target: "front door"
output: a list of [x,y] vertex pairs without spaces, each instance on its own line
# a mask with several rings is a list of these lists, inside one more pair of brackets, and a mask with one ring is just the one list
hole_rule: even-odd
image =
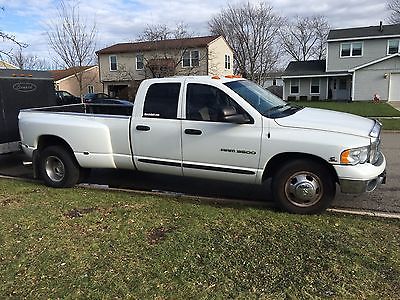
[[389,101],[400,101],[400,74],[391,74],[390,77],[390,88],[389,97]]
[[253,117],[250,124],[233,124],[222,121],[220,113],[222,107],[232,107],[239,113],[247,114],[235,101],[224,92],[218,88],[210,85],[193,83],[188,83],[186,87],[186,117],[182,122],[183,172],[185,176],[191,176],[254,183],[259,165],[260,150],[262,131],[262,121],[260,116],[256,121]]
[[135,115],[132,120],[131,131],[133,153],[135,154],[134,159],[136,167],[141,171],[178,175],[182,175],[181,129],[181,121],[178,117],[179,98],[181,87],[181,83],[174,81],[163,83],[156,83],[150,84],[147,90],[144,103],[141,108],[139,105],[135,110]]

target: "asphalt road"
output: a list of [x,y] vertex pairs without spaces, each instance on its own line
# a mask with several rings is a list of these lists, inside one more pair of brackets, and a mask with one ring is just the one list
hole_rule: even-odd
[[[261,186],[224,182],[219,182],[206,180],[137,172],[121,170],[109,170],[102,169],[98,170],[93,170],[90,177],[87,182],[93,184],[106,185],[113,187],[180,194],[226,198],[257,201],[271,201],[271,198],[268,186]],[[338,188],[337,194],[332,206],[336,208],[348,208],[386,212],[393,212],[400,213],[400,133],[384,132],[382,138],[382,143],[383,151],[387,159],[387,183],[375,191],[370,193],[366,193],[359,195],[349,195],[341,193]],[[25,178],[32,178],[32,170],[30,166],[25,166],[22,164],[23,156],[20,152],[16,154],[6,155],[0,156],[0,174]]]

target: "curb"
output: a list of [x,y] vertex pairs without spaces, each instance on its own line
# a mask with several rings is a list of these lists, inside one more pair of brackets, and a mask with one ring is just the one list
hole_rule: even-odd
[[[275,207],[274,202],[265,202],[244,200],[224,198],[200,196],[194,196],[181,193],[154,190],[152,191],[146,191],[117,188],[111,188],[106,185],[90,184],[80,184],[76,186],[79,188],[85,189],[104,190],[118,192],[131,193],[154,196],[171,196],[179,198],[186,198],[186,199],[202,201],[205,203],[236,204],[243,204],[254,207],[266,207],[271,208]],[[328,208],[327,212],[347,214],[382,218],[393,219],[400,219],[400,213],[383,212],[368,210],[360,210],[345,208],[335,207],[337,208]],[[0,179],[6,179],[22,181],[34,183],[40,183],[39,180],[1,175],[0,174]]]

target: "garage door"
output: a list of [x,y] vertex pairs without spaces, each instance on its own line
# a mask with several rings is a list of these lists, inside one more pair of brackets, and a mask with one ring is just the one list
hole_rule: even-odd
[[389,97],[389,101],[400,101],[400,74],[391,74],[390,77],[390,88]]

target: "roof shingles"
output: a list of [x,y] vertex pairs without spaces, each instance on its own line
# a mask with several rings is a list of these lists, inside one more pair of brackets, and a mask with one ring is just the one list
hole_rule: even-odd
[[95,53],[97,54],[105,54],[124,53],[137,52],[157,50],[164,49],[179,49],[199,47],[205,47],[211,42],[218,38],[220,36],[206,36],[202,37],[198,37],[179,39],[172,39],[157,41],[152,41],[129,43],[122,43],[116,44],[106,48],[100,50]]

